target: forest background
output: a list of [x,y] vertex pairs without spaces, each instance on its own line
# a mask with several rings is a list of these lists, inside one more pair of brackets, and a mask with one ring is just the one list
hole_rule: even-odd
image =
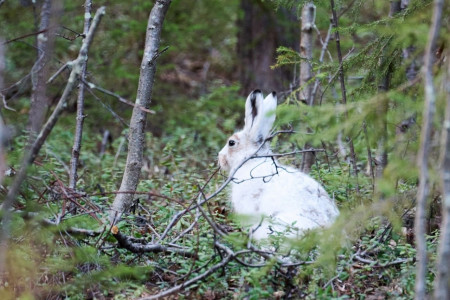
[[[448,44],[449,34],[449,7],[446,1],[361,1],[229,0],[85,1],[5,1],[0,1],[0,90],[2,98],[1,158],[2,198],[0,264],[2,299],[65,298],[83,299],[187,297],[209,299],[236,298],[323,298],[402,299],[449,298],[450,232],[449,217],[450,173],[450,143],[447,135],[450,113]],[[242,125],[245,96],[255,89],[279,92],[275,137],[270,142],[283,163],[296,166],[320,181],[337,203],[342,215],[331,228],[310,232],[301,239],[289,242],[290,253],[286,248],[282,233],[274,233],[271,250],[252,243],[232,212],[226,193],[230,178],[217,170],[217,154],[230,134]],[[300,149],[316,150],[299,154]],[[291,254],[288,261],[279,258]]]

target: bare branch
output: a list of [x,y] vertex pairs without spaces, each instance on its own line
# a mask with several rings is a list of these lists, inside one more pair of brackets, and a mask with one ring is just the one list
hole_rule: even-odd
[[215,272],[219,269],[224,267],[233,259],[238,255],[249,252],[247,250],[243,250],[235,253],[229,248],[223,245],[216,241],[215,246],[224,251],[227,255],[218,263],[206,271],[191,279],[186,281],[181,284],[175,286],[155,295],[148,297],[144,297],[139,300],[146,300],[159,299],[167,296],[177,292],[197,282],[206,278]]
[[[84,113],[84,98],[85,86],[83,83],[85,79],[86,75],[88,57],[85,58],[80,65],[81,71],[80,69],[79,80],[80,80],[78,92],[77,104],[77,108],[76,127],[70,162],[69,185],[70,189],[75,189],[78,178],[77,168],[78,166],[81,147],[81,142],[83,130],[83,125],[85,116]],[[92,0],[85,0],[85,14],[83,34],[86,38],[87,37],[92,18],[91,14]],[[76,207],[72,205],[69,209],[75,214]]]
[[[75,84],[80,71],[82,62],[87,58],[87,53],[95,32],[102,16],[105,14],[105,7],[100,7],[97,11],[92,25],[86,38],[81,47],[78,58],[77,58],[64,91],[56,107],[30,148],[25,154],[19,171],[16,176],[14,181],[11,185],[5,200],[2,205],[2,209],[4,213],[3,225],[1,231],[0,242],[6,243],[9,235],[10,216],[9,211],[12,206],[13,205],[22,184],[26,176],[29,165],[34,161],[46,139],[56,123]],[[4,265],[4,262],[0,262],[0,265]]]
[[[103,231],[92,230],[81,228],[72,227],[68,227],[66,228],[62,227],[61,230],[62,233],[85,236],[94,237],[99,236],[102,232]],[[52,221],[48,219],[42,219],[42,221],[41,221],[43,225],[47,225],[60,227],[61,225],[56,222]]]
[[174,247],[167,246],[160,244],[145,244],[133,242],[133,238],[129,236],[124,235],[120,232],[115,233],[117,234],[112,234],[118,242],[120,246],[134,253],[143,253],[152,252],[156,253],[160,252],[171,253],[176,253],[188,257],[197,257],[196,253],[187,250]]
[[[319,59],[319,63],[322,64],[324,59],[325,52],[329,53],[330,59],[332,62],[332,58],[331,55],[328,50],[328,46],[331,35],[332,29],[333,27],[331,23],[327,32],[327,35],[324,41],[320,38],[322,46],[322,47]],[[323,66],[320,66],[317,71],[315,80],[311,95],[311,99],[312,103],[314,103],[319,86],[320,82],[319,81],[318,75],[320,74],[321,68]],[[318,32],[318,36],[320,37],[320,35]]]
[[107,104],[104,102],[94,93],[90,87],[86,86],[87,88],[87,90],[94,98],[96,100],[107,110],[111,113],[111,115],[115,118],[126,127],[127,127],[131,126],[121,117]]
[[372,265],[372,267],[379,267],[383,268],[394,265],[399,264],[408,263],[406,262],[411,262],[414,260],[411,258],[399,258],[393,261],[388,262],[384,263],[381,263],[378,261],[367,259],[364,258],[359,255],[354,255],[353,258],[358,261],[363,263]]
[[3,42],[3,44],[7,44],[26,38],[32,36],[38,35],[42,33],[44,33],[48,31],[48,28],[43,28],[45,29],[39,30],[39,31],[27,34],[21,36],[7,41]]
[[56,78],[57,77],[67,68],[71,67],[70,66],[69,64],[73,63],[71,61],[70,63],[66,63],[61,66],[47,81],[47,84],[52,83]]
[[137,107],[143,111],[150,114],[155,114],[155,111],[151,110],[146,108],[141,105],[133,103],[124,98],[118,94],[103,88],[91,82],[82,81],[89,87],[89,88],[98,90],[99,91],[105,94],[112,96],[116,98],[123,103],[124,103],[133,107]]
[[[338,16],[337,18],[334,2],[334,0],[330,0],[332,12],[332,16],[333,26],[335,30],[335,37],[339,66],[339,75],[341,87],[342,99],[342,103],[346,106],[347,100],[344,70],[342,53],[340,43],[340,37],[338,29]],[[358,173],[357,164],[356,160],[356,156],[352,139],[348,138],[349,140],[350,153],[351,157],[354,174],[357,179]],[[358,194],[359,192],[359,185],[357,182],[356,187]],[[348,114],[346,110],[346,117],[348,120]]]

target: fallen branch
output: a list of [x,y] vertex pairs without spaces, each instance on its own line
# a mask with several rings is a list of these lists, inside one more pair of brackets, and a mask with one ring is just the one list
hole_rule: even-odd
[[197,254],[187,250],[180,248],[162,245],[163,244],[155,244],[151,243],[145,244],[141,243],[137,243],[132,240],[135,238],[128,236],[124,235],[118,230],[117,233],[111,232],[118,242],[120,247],[124,248],[134,253],[145,253],[150,252],[157,253],[161,252],[168,253],[174,253],[179,254],[183,256],[190,257],[197,257]]
[[382,268],[398,264],[400,264],[413,261],[413,258],[400,258],[393,261],[388,262],[384,263],[380,263],[379,261],[376,261],[364,258],[359,255],[354,255],[353,258],[354,259],[358,261],[366,264],[370,264],[373,267],[378,267]]
[[65,227],[60,225],[55,222],[48,219],[42,219],[42,224],[45,225],[56,226],[63,233],[78,235],[93,237],[99,236],[102,232],[103,231],[84,229],[85,228],[69,227]]
[[41,214],[34,212],[29,212],[18,210],[12,210],[11,212],[20,216],[25,220],[37,219],[39,223],[40,223],[44,226],[49,226],[54,227],[62,233],[94,237],[98,236],[104,231],[100,230],[91,230],[82,228],[72,227],[66,227],[58,223],[47,218],[41,218]]

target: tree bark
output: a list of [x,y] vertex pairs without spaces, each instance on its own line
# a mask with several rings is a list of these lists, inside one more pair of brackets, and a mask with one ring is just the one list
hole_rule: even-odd
[[[298,50],[298,46],[292,36],[297,37],[299,36],[296,16],[285,9],[281,8],[276,11],[268,1],[256,0],[241,0],[240,7],[244,15],[237,22],[238,33],[237,52],[239,80],[241,84],[241,91],[243,95],[247,95],[251,90],[258,89],[269,92],[283,89],[283,85],[291,80],[293,73],[283,68],[271,69],[271,66],[276,63],[276,49],[282,45]],[[288,19],[289,22],[279,21]]]
[[[69,186],[71,189],[75,189],[78,178],[77,169],[79,159],[83,129],[84,117],[85,119],[84,110],[84,99],[85,83],[87,65],[88,57],[81,65],[80,78],[78,89],[77,107],[76,128],[74,139],[74,143],[72,149],[72,154],[70,164],[69,182]],[[88,34],[92,18],[91,14],[92,0],[86,0],[85,3],[84,26],[83,33],[85,37]],[[72,202],[69,209],[72,213],[76,213],[76,207]]]
[[300,52],[301,59],[302,59],[300,66],[300,85],[299,100],[303,102],[308,105],[312,105],[312,101],[311,97],[313,84],[312,86],[311,80],[313,76],[312,71],[312,61],[314,40],[313,39],[313,32],[315,24],[315,20],[316,8],[312,2],[307,2],[302,9],[301,22]]
[[438,259],[436,267],[436,271],[437,275],[434,284],[434,299],[439,300],[450,300],[450,62],[447,62],[447,72],[445,80],[444,87],[447,93],[446,96],[446,111],[443,129],[442,130],[442,143],[441,152],[442,164],[441,168],[442,202],[442,219],[440,239],[440,243],[438,253]]
[[143,151],[145,143],[145,137],[146,113],[138,107],[142,106],[148,109],[151,102],[152,91],[156,68],[156,61],[159,54],[158,50],[159,48],[161,32],[165,16],[172,0],[157,0],[151,11],[148,22],[144,54],[141,65],[139,83],[137,94],[136,105],[133,110],[130,125],[128,140],[128,155],[125,170],[119,191],[112,205],[110,212],[110,220],[113,225],[119,220],[123,212],[131,206],[134,197],[133,193],[120,193],[120,191],[136,191],[140,175],[143,162]]
[[441,26],[442,13],[444,0],[435,0],[433,16],[428,38],[428,42],[425,50],[423,75],[424,79],[425,102],[424,106],[420,145],[417,162],[419,170],[419,182],[416,205],[415,228],[416,247],[417,251],[416,256],[417,261],[416,266],[415,299],[421,300],[426,298],[426,280],[427,266],[426,229],[426,216],[427,200],[429,193],[429,176],[428,163],[429,149],[431,142],[432,123],[435,111],[435,103],[436,99],[435,90],[433,82],[433,73],[434,53]]
[[[1,115],[0,116],[0,183],[1,185],[5,172],[6,166],[4,156],[4,151],[3,146],[5,137],[5,133],[4,129],[3,122]],[[3,88],[4,83],[3,79],[5,67],[5,54],[4,39],[0,35],[0,92]],[[4,262],[6,261],[6,252],[7,248],[0,239],[0,279],[5,270]],[[0,94],[0,98],[4,95]]]
[[48,64],[53,51],[53,47],[55,35],[56,22],[59,12],[57,11],[60,5],[59,1],[52,2],[51,0],[44,0],[41,10],[41,18],[39,27],[39,31],[45,31],[37,35],[37,42],[36,44],[38,53],[36,62],[32,68],[31,73],[32,89],[31,102],[29,114],[29,128],[33,138],[40,130],[43,124],[48,107],[49,102],[46,93],[46,80],[48,72]]
[[[313,86],[312,79],[313,76],[312,71],[313,45],[314,45],[313,35],[315,23],[316,6],[311,2],[307,2],[302,9],[301,26],[300,49],[300,55],[302,59],[300,66],[300,85],[299,100],[308,105],[313,105],[312,90]],[[314,164],[315,158],[315,152],[305,152],[303,156],[301,168],[304,173],[309,173],[312,165]],[[311,144],[307,143],[305,145],[305,149],[311,148]]]

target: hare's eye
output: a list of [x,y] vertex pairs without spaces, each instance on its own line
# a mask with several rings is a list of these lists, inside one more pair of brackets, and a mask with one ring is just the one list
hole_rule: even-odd
[[228,143],[229,146],[231,147],[235,145],[237,143],[233,140],[229,140]]

